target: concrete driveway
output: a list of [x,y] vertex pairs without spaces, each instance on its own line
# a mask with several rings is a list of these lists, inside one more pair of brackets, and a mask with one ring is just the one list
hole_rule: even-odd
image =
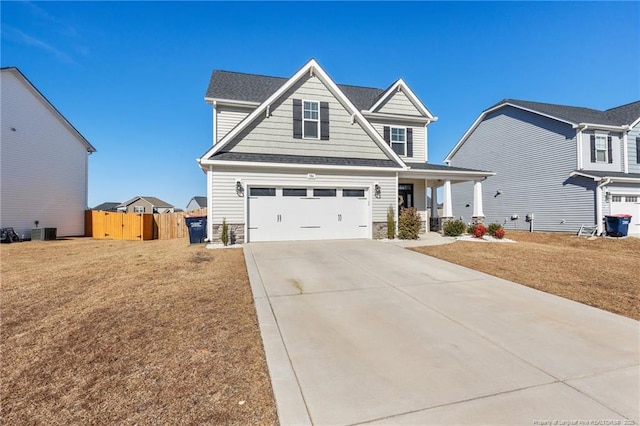
[[639,354],[640,326],[638,322],[429,257],[383,242],[364,240],[256,243],[245,244],[246,259],[281,424],[524,424],[528,425],[557,424],[635,424],[639,422],[640,376]]

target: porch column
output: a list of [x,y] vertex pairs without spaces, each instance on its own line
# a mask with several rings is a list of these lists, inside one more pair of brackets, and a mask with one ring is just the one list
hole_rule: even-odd
[[484,221],[483,205],[482,194],[482,187],[481,180],[474,181],[473,202],[473,214],[472,219],[474,223],[483,223]]
[[445,180],[443,190],[443,217],[448,218],[453,217],[452,209],[451,186],[451,180]]
[[435,219],[439,218],[438,209],[437,191],[437,187],[433,186],[431,188],[431,218]]

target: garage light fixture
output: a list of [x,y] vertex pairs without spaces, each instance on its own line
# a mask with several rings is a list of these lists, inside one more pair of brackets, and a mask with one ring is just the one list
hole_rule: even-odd
[[239,197],[243,197],[244,195],[244,188],[242,184],[241,180],[236,180],[235,187],[236,192]]
[[379,184],[380,183],[376,183],[378,182],[374,183],[374,192],[375,198],[381,198],[381,188]]

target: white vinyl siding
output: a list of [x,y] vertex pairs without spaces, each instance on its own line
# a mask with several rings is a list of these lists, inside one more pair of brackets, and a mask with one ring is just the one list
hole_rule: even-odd
[[[276,102],[270,106],[270,117],[266,119],[266,113],[257,118],[255,122],[237,136],[229,146],[231,152],[338,157],[374,159],[388,159],[386,155],[357,122],[352,124],[351,115],[317,77],[306,77],[296,84]],[[330,139],[320,141],[313,139],[299,139],[293,138],[293,108],[292,101],[294,99],[310,99],[320,102],[329,102],[329,112]]]
[[[238,196],[235,189],[236,180],[241,179],[244,187],[279,187],[288,188],[301,187],[308,188],[312,187],[335,188],[372,188],[376,181],[381,187],[381,199],[371,196],[372,222],[386,222],[386,214],[388,206],[396,206],[396,183],[395,172],[376,174],[369,172],[344,172],[317,170],[291,171],[274,169],[266,171],[258,169],[243,170],[222,166],[216,166],[213,171],[211,184],[213,201],[212,212],[214,224],[221,224],[224,217],[228,223],[238,224],[245,223],[245,216],[246,194],[243,198]],[[308,178],[308,172],[314,172],[315,178]]]
[[84,212],[87,207],[87,179],[88,153],[85,145],[31,89],[10,71],[2,71],[0,108],[1,112],[0,177],[0,227],[13,227],[18,234],[29,238],[35,220],[39,220],[39,227],[57,228],[58,237],[84,235]]
[[216,115],[215,120],[216,126],[214,140],[215,143],[221,139],[248,115],[253,111],[253,108],[232,107],[224,106],[217,106],[214,110]]
[[418,109],[411,102],[404,92],[400,91],[401,92],[396,91],[387,101],[378,108],[376,112],[398,115],[402,115],[415,116],[421,117],[422,115]]

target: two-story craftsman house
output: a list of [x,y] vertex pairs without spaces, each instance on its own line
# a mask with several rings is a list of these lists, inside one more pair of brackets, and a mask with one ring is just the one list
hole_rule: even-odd
[[[290,78],[273,77],[215,70],[212,74],[205,99],[213,108],[213,146],[197,161],[207,176],[208,234],[211,241],[219,240],[221,223],[225,220],[238,242],[261,241],[360,238],[385,238],[387,234],[387,212],[391,209],[397,221],[399,206],[414,207],[421,213],[425,225],[430,217],[437,223],[437,187],[443,187],[443,216],[451,216],[451,184],[474,180],[481,194],[480,181],[493,173],[428,164],[427,126],[437,120],[401,78],[385,90],[372,88],[336,84],[313,58]],[[474,209],[481,213],[483,200],[475,199]],[[433,207],[427,206],[428,194]]]
[[[640,101],[602,111],[586,108],[507,99],[483,111],[444,160],[459,167],[489,168],[497,174],[484,184],[486,221],[503,223],[507,228],[575,232],[583,225],[597,225],[600,234],[603,230],[604,215],[628,214],[633,215],[628,233],[640,235]],[[468,205],[473,196],[473,188],[465,183],[455,187],[453,209],[454,216],[470,220],[472,213]]]

